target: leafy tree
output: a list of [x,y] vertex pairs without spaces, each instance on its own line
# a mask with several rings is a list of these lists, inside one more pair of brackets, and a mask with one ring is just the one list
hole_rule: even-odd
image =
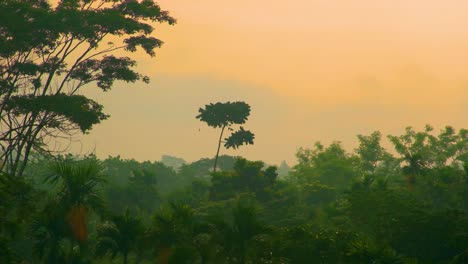
[[349,187],[352,180],[356,178],[358,173],[356,169],[356,158],[349,154],[344,150],[339,142],[335,142],[326,147],[317,141],[313,149],[299,149],[296,155],[298,160],[298,164],[294,168],[293,176],[300,182],[310,182],[319,181],[320,183],[335,187],[342,189]]
[[443,130],[440,131],[439,135],[430,137],[431,146],[434,150],[435,155],[436,153],[435,162],[437,167],[442,167],[458,161],[463,161],[463,156],[466,156],[468,152],[468,129],[461,129],[457,132],[454,128],[450,126],[446,126]]
[[275,184],[277,176],[276,167],[271,166],[264,169],[265,165],[262,161],[249,161],[240,157],[236,162],[232,171],[217,172],[212,174],[212,185],[210,191],[210,197],[214,200],[220,200],[232,198],[234,196],[243,192],[250,192],[255,193],[261,197],[262,197],[267,188],[272,186]]
[[388,137],[397,152],[400,156],[400,161],[402,165],[402,170],[407,178],[408,184],[411,189],[414,187],[417,177],[428,174],[431,169],[444,167],[456,161],[461,161],[464,165],[463,158],[468,151],[468,130],[462,129],[457,133],[452,127],[448,126],[436,137],[430,133],[434,130],[431,126],[426,125],[425,130],[421,132],[417,132],[411,127],[406,128],[405,134],[398,136],[389,135]]
[[109,252],[113,258],[118,254],[122,255],[124,264],[128,264],[128,257],[131,252],[137,251],[140,245],[140,240],[144,233],[144,227],[140,218],[132,216],[128,208],[123,215],[119,215],[112,217],[110,221],[105,222],[97,227],[97,234],[96,255],[102,256]]
[[110,90],[116,80],[135,83],[138,79],[148,83],[148,78],[133,70],[137,62],[126,56],[119,57],[112,54],[118,51],[135,52],[139,47],[151,56],[155,56],[155,49],[162,45],[162,41],[152,36],[153,28],[152,22],[174,24],[176,21],[151,0],[61,0],[54,7],[45,0],[0,0],[0,156],[2,169],[13,176],[22,175],[32,150],[49,153],[48,143],[58,137],[68,137],[78,130],[86,134],[94,125],[108,118],[100,104],[80,94],[83,86],[93,83],[104,91]]
[[212,218],[211,220],[222,237],[222,244],[225,251],[226,251],[228,263],[237,263],[241,264],[248,263],[258,263],[254,259],[257,248],[261,243],[261,242],[270,231],[266,224],[259,219],[258,208],[252,204],[248,204],[239,200],[232,209],[232,217],[231,221],[226,221],[221,218]]
[[360,158],[361,162],[362,169],[367,173],[374,173],[379,163],[383,161],[385,157],[389,155],[385,150],[380,144],[382,135],[379,131],[374,131],[371,135],[367,136],[363,135],[358,135],[359,147],[355,150]]
[[228,137],[223,140],[223,134],[225,129],[227,128],[232,131],[232,125],[237,124],[244,124],[247,120],[250,113],[250,107],[247,103],[238,101],[240,102],[231,102],[211,104],[205,106],[205,108],[200,108],[199,111],[200,114],[195,117],[201,121],[205,122],[210,126],[214,128],[221,128],[220,136],[218,141],[218,145],[213,168],[213,172],[215,172],[217,164],[221,143],[224,143],[225,148],[233,148],[235,149],[244,144],[253,144],[254,134],[249,131],[244,129],[242,126]]
[[400,161],[403,165],[402,170],[407,179],[408,187],[413,190],[416,182],[416,178],[425,173],[434,163],[435,154],[430,152],[434,151],[430,146],[429,133],[433,128],[427,125],[423,132],[416,132],[411,127],[407,127],[405,135],[397,136],[388,135],[388,137],[401,157]]
[[35,189],[33,185],[28,182],[25,178],[12,177],[5,173],[0,172],[0,256],[0,260],[6,263],[20,263],[20,257],[29,257],[27,252],[22,248],[15,247],[12,242],[23,239],[28,232],[25,228],[24,223],[30,223],[37,207],[37,200],[41,198],[44,194]]
[[142,217],[149,218],[156,209],[160,206],[161,202],[174,192],[190,186],[193,178],[190,174],[184,174],[178,173],[172,168],[165,165],[161,162],[151,162],[147,161],[143,162],[139,162],[135,160],[126,160],[119,157],[110,157],[102,162],[109,176],[106,186],[103,189],[106,202],[112,211],[117,214],[121,212],[123,208],[128,208],[133,212],[137,212],[142,213]]
[[[278,179],[277,167],[266,167],[263,162],[225,156],[219,157],[219,170],[208,176],[213,160],[205,159],[182,166],[178,172],[159,162],[123,160],[118,157],[110,158],[101,163],[94,156],[84,160],[68,155],[52,162],[45,157],[29,165],[23,177],[13,177],[0,172],[0,263],[153,263],[276,263],[280,264],[293,263],[466,263],[468,243],[468,212],[466,164],[466,130],[457,130],[447,127],[436,135],[428,131],[410,133],[407,143],[405,134],[395,140],[414,153],[421,153],[417,164],[422,165],[416,188],[412,191],[406,190],[404,180],[391,177],[408,164],[398,152],[400,160],[391,156],[380,146],[380,133],[360,137],[360,144],[354,155],[346,152],[338,142],[327,146],[317,144],[313,149],[301,149],[298,153],[299,163],[288,177]],[[110,217],[98,194],[103,184],[103,168],[110,176],[106,182],[107,202],[113,212]],[[45,183],[35,176],[46,168],[48,172]],[[149,224],[149,230],[144,230],[143,222]],[[148,221],[150,214],[154,216],[153,222]],[[134,210],[142,214],[135,217]]]
[[[182,165],[177,174],[183,178],[209,178],[211,172],[213,167],[214,159],[204,158],[197,161],[187,164]],[[237,159],[237,157],[230,156],[226,155],[219,155],[217,163],[217,168],[222,171],[232,170]]]
[[443,260],[448,260],[463,252],[468,242],[466,235],[467,221],[466,213],[456,210],[435,211],[420,200],[411,192],[401,192],[393,190],[369,189],[371,190],[354,189],[347,195],[348,205],[347,212],[355,226],[359,226],[360,230],[377,240],[376,247],[384,247],[389,245],[398,252],[403,255],[419,259],[422,263],[439,263]]
[[[286,259],[286,263],[349,263],[344,261],[346,254],[347,246],[356,236],[356,234],[338,229],[331,230],[320,228],[307,224],[302,224],[290,227],[281,228],[277,238],[274,240],[274,249],[273,253],[279,255]],[[365,262],[355,262],[358,263],[376,263],[374,262],[363,261]]]
[[392,248],[388,246],[384,246],[380,245],[369,239],[364,238],[360,238],[349,242],[347,253],[345,258],[348,263],[367,263],[390,264],[403,264],[408,262]]

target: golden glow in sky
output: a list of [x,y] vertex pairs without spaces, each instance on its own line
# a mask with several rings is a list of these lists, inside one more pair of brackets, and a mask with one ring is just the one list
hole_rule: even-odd
[[[458,0],[378,0],[292,0],[288,1],[258,0],[217,1],[213,0],[163,0],[158,3],[178,19],[178,25],[158,27],[155,34],[166,43],[154,58],[141,57],[139,65],[142,71],[153,78],[150,87],[120,88],[99,97],[112,117],[85,137],[84,145],[96,147],[98,153],[143,159],[157,160],[163,154],[171,154],[191,160],[214,155],[216,133],[194,119],[198,107],[216,100],[244,100],[251,104],[253,114],[247,125],[257,136],[256,144],[235,152],[224,152],[277,163],[284,159],[292,162],[297,147],[311,145],[316,141],[342,140],[346,146],[353,147],[356,134],[380,130],[385,134],[399,134],[409,124],[421,130],[426,122],[439,128],[447,124],[460,128],[468,125],[468,1]],[[122,141],[126,134],[136,134],[141,142],[119,146],[113,141]],[[173,107],[169,112],[163,107]]]
[[[299,0],[287,1],[161,1],[162,5],[172,11],[180,22],[176,28],[170,29],[163,55],[156,68],[160,72],[185,75],[204,74],[220,78],[240,80],[271,88],[283,95],[296,95],[320,102],[380,100],[391,104],[396,99],[408,103],[416,99],[431,103],[440,102],[441,90],[453,99],[461,99],[458,93],[463,92],[468,68],[468,19],[466,15],[468,5],[467,1],[422,1],[418,0],[376,1]],[[431,96],[421,96],[422,85]],[[408,98],[393,98],[404,91]]]

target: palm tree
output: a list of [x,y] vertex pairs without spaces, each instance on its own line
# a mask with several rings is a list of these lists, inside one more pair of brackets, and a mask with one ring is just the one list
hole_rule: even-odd
[[[34,241],[34,247],[36,254],[45,263],[63,263],[72,261],[72,259],[82,257],[85,243],[88,237],[87,223],[87,219],[86,215],[89,209],[98,212],[102,211],[103,205],[98,188],[100,183],[103,182],[103,169],[101,163],[94,159],[89,159],[80,161],[60,160],[49,163],[45,181],[52,185],[51,190],[57,191],[45,204],[45,206],[33,220],[30,228]],[[74,244],[78,241],[78,245]]]
[[150,239],[154,241],[157,245],[157,255],[158,263],[168,263],[173,253],[173,247],[182,245],[183,244],[188,245],[193,233],[194,220],[194,211],[189,205],[176,203],[170,203],[168,209],[157,213],[154,218],[153,225],[148,235]]
[[97,227],[97,236],[96,255],[101,256],[110,253],[113,259],[118,254],[123,255],[123,263],[127,264],[129,253],[137,249],[138,243],[144,232],[144,227],[140,218],[131,215],[128,208],[123,215],[119,215],[112,217],[111,221],[108,221]]
[[268,228],[258,218],[258,213],[257,208],[251,205],[245,204],[239,201],[233,209],[232,214],[233,218],[232,223],[228,223],[218,218],[213,219],[214,223],[223,239],[223,244],[227,254],[230,256],[229,262],[232,262],[242,264],[247,263],[247,259],[249,255],[249,249],[255,246],[261,237],[268,233]]
[[215,259],[219,247],[214,240],[212,224],[201,222],[199,217],[196,217],[195,212],[192,207],[186,204],[173,202],[169,204],[168,208],[159,212],[155,215],[153,224],[148,234],[149,239],[153,241],[156,245],[157,259],[159,263],[167,263],[171,262],[178,263],[221,263]]
[[57,161],[50,164],[47,180],[58,188],[58,199],[65,212],[65,218],[71,231],[72,239],[80,243],[86,242],[88,237],[87,225],[87,214],[90,209],[96,212],[102,212],[103,206],[103,201],[99,192],[99,185],[104,181],[103,166],[97,159],[87,159],[78,161]]
[[32,221],[30,228],[33,240],[34,252],[43,263],[65,263],[67,255],[66,240],[67,233],[66,222],[63,216],[63,211],[58,200],[49,200],[45,207]]

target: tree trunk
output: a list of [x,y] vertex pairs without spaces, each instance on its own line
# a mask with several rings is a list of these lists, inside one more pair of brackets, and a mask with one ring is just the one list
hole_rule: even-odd
[[74,206],[70,211],[67,216],[68,223],[72,232],[74,239],[80,243],[87,241],[88,237],[87,227],[86,226],[86,209],[84,206],[80,205],[81,206]]
[[157,263],[160,264],[168,264],[169,262],[170,257],[172,253],[170,247],[165,247],[160,249],[157,255]]
[[213,168],[213,172],[216,172],[217,163],[219,155],[220,148],[222,141],[222,137],[224,130],[226,126],[225,124],[222,128],[220,135],[218,144],[217,151],[215,158],[214,166]]
[[123,255],[124,259],[123,257],[123,264],[127,264],[128,262],[128,252],[125,252]]

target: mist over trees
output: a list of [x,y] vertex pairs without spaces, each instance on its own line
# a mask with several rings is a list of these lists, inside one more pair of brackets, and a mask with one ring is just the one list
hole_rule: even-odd
[[184,159],[173,156],[167,155],[162,155],[161,160],[162,163],[167,166],[172,168],[177,171],[182,166],[187,163]]
[[[357,135],[359,145],[354,150],[346,150],[338,140],[327,145],[317,141],[311,148],[298,148],[295,165],[291,167],[284,161],[277,166],[239,156],[220,155],[221,143],[228,149],[254,144],[254,134],[243,127],[251,113],[250,105],[242,101],[209,104],[198,110],[197,119],[220,131],[215,156],[191,162],[165,154],[160,161],[140,161],[114,156],[106,158],[55,151],[52,142],[62,137],[70,137],[76,132],[88,133],[93,127],[108,118],[100,104],[79,92],[86,84],[108,91],[116,81],[147,82],[148,78],[135,71],[136,62],[130,57],[116,57],[117,51],[135,52],[139,48],[152,57],[163,42],[152,35],[154,24],[176,22],[152,0],[61,0],[55,7],[43,0],[5,0],[0,2],[0,173],[0,263],[65,263],[80,264],[107,263],[284,264],[320,263],[355,264],[457,264],[468,263],[468,129],[447,126],[439,131],[427,124],[422,131],[408,126],[400,135],[383,135],[379,130],[367,135]],[[386,137],[391,145],[387,149],[382,142]],[[231,133],[223,139],[226,129]]]
[[[250,161],[241,157],[219,156],[217,172],[212,171],[213,159],[205,159],[183,164],[177,170],[159,161],[139,161],[112,156],[100,161],[96,156],[60,156],[55,161],[48,158],[32,161],[25,171],[23,177],[12,177],[3,173],[0,179],[0,193],[3,201],[0,207],[0,255],[4,263],[26,262],[57,263],[415,263],[466,263],[468,242],[468,209],[466,156],[468,145],[467,130],[447,127],[437,133],[428,125],[422,132],[409,127],[400,135],[388,135],[394,149],[385,149],[382,145],[383,135],[377,131],[367,135],[358,135],[359,145],[354,151],[346,151],[338,141],[325,145],[318,142],[311,148],[300,148],[296,154],[297,162],[287,174],[280,177],[278,167],[266,165],[263,161]],[[181,161],[180,157],[168,159]]]

